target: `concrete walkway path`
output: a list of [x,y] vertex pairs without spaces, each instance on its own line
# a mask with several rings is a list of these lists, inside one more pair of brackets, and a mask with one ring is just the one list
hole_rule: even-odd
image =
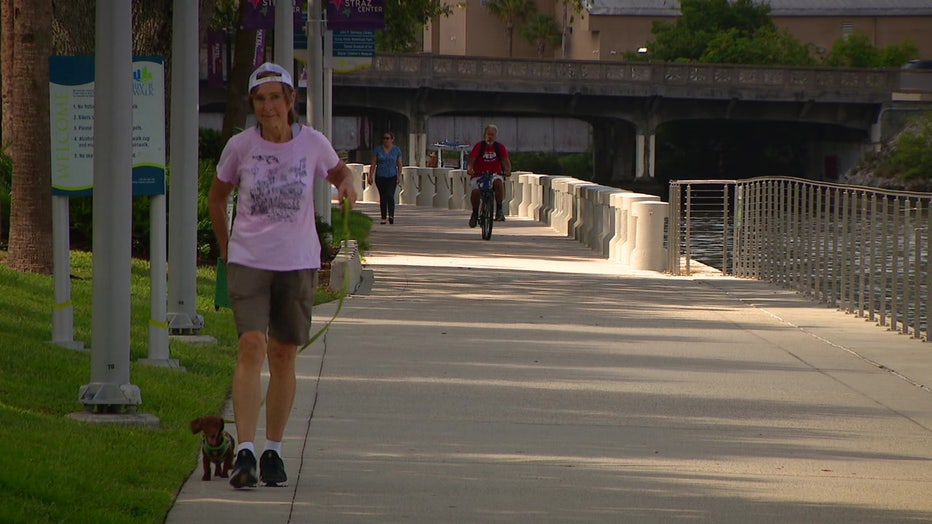
[[[594,256],[588,249],[536,222],[516,218],[497,225],[490,242],[466,226],[467,213],[401,205],[395,225],[375,225],[364,265],[375,276],[370,292],[349,297],[327,336],[298,356],[299,389],[284,448],[288,487],[235,491],[222,479],[202,483],[197,463],[168,517],[169,524],[214,522],[413,523],[571,522],[854,523],[932,522],[932,346],[763,283],[713,275],[682,277],[630,270]],[[316,309],[315,328],[334,313],[335,303]],[[356,207],[377,218],[377,205],[361,204]]]

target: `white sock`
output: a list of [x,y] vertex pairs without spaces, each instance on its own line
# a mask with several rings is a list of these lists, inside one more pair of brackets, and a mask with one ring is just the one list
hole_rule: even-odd
[[267,440],[265,444],[265,451],[272,450],[281,457],[282,447],[282,442],[276,441]]
[[250,441],[248,442],[243,442],[239,443],[236,450],[237,454],[244,449],[248,449],[254,456],[255,454],[255,450],[254,443]]

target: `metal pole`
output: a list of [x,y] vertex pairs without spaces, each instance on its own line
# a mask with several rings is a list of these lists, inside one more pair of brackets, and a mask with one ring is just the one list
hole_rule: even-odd
[[181,368],[178,359],[170,359],[169,336],[169,326],[167,318],[166,260],[165,249],[167,244],[166,233],[166,198],[164,194],[151,196],[150,205],[150,314],[148,329],[149,355],[147,359],[141,359],[139,363],[162,367]]
[[274,61],[290,72],[292,78],[295,78],[294,53],[293,0],[276,0],[274,21],[275,25],[274,32]]
[[171,246],[168,253],[168,315],[169,333],[177,335],[196,335],[204,326],[203,316],[197,314],[196,269],[197,265],[198,131],[198,3],[185,0],[174,0],[171,77],[170,160],[170,198],[169,235]]
[[[322,0],[308,0],[309,23],[308,28],[308,58],[307,121],[317,130],[325,133],[324,85],[323,78],[323,63],[324,59],[323,38]],[[331,220],[330,206],[331,196],[330,184],[323,180],[315,179],[315,211],[325,223],[330,224]]]
[[91,383],[81,387],[79,398],[87,410],[102,413],[119,413],[124,406],[131,414],[141,402],[141,392],[137,386],[130,384],[130,315],[132,168],[132,42],[131,3],[120,0],[98,0],[96,7],[95,108],[93,228],[93,304],[91,364]]
[[53,237],[54,297],[52,320],[52,342],[57,345],[71,349],[84,349],[84,344],[73,340],[74,314],[74,308],[72,302],[70,274],[70,259],[69,212],[70,202],[68,196],[52,196]]

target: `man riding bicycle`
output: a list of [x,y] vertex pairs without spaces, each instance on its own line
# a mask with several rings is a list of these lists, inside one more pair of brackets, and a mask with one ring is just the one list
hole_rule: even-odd
[[493,186],[496,204],[496,221],[505,221],[502,206],[504,195],[503,175],[508,178],[511,174],[511,164],[507,148],[496,140],[498,131],[497,126],[490,124],[484,128],[484,140],[475,144],[469,156],[467,171],[470,178],[472,214],[469,220],[469,227],[474,228],[478,222],[478,210],[480,195],[478,180],[483,173],[493,173]]

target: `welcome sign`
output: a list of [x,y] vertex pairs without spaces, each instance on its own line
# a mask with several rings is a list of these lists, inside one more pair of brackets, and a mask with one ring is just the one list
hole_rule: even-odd
[[[92,194],[94,167],[95,60],[90,56],[50,56],[50,104],[52,191],[55,195],[87,195]],[[133,98],[132,163],[133,195],[156,195],[165,193],[165,139],[164,68],[162,57],[137,57],[133,59],[132,82]]]

